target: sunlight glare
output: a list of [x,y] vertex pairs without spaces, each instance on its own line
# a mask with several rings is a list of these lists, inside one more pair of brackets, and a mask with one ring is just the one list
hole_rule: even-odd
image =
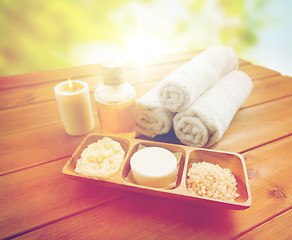
[[150,60],[154,58],[159,56],[161,53],[161,48],[159,47],[158,40],[157,38],[151,37],[147,35],[142,32],[141,31],[138,35],[133,38],[129,40],[127,40],[127,53],[128,57],[132,60],[138,61],[140,65],[144,65]]

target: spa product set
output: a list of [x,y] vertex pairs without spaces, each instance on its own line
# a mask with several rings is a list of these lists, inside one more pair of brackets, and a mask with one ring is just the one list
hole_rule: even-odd
[[[235,208],[244,209],[251,205],[251,200],[244,158],[238,154],[199,148],[211,146],[221,139],[234,116],[250,93],[253,87],[252,82],[248,75],[238,70],[238,57],[232,48],[222,46],[209,48],[165,77],[157,86],[135,101],[135,89],[124,81],[124,70],[122,66],[111,61],[100,64],[100,71],[102,79],[94,93],[102,135],[93,134],[88,135],[72,156],[63,169],[63,173],[71,176],[92,179],[107,184],[112,184],[133,190],[147,190],[146,192],[194,201],[219,204],[224,206],[229,205]],[[190,146],[175,145],[135,139],[135,129],[138,133],[151,137],[168,133],[172,126],[178,139],[184,144]]]
[[251,92],[253,84],[248,75],[238,69],[238,56],[232,48],[223,46],[209,48],[188,62],[176,69],[163,79],[160,84],[137,100],[136,109],[136,116],[137,132],[150,137],[163,134],[168,133],[172,126],[177,137],[181,143],[192,146],[201,147],[207,147],[212,145],[219,141],[228,127],[234,116]]

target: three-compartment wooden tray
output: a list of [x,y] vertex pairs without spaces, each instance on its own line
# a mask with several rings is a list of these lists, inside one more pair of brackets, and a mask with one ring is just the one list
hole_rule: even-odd
[[[188,146],[149,141],[136,139],[129,139],[112,136],[108,136],[120,143],[125,152],[125,156],[123,164],[118,173],[111,177],[107,178],[90,177],[79,174],[75,172],[76,163],[82,152],[88,145],[105,137],[104,135],[92,134],[88,134],[72,155],[65,165],[62,170],[64,174],[79,180],[93,181],[99,184],[107,186],[149,194],[169,198],[173,198],[190,201],[197,204],[202,204],[223,207],[240,210],[250,207],[252,202],[250,190],[244,158],[240,154],[192,147]],[[129,177],[131,169],[130,166],[130,160],[132,155],[137,151],[140,145],[147,147],[162,147],[174,153],[181,153],[181,159],[179,164],[177,180],[172,189],[148,187],[136,184],[133,179]],[[197,196],[189,192],[186,186],[187,174],[188,170],[193,162],[201,162],[203,161],[217,164],[221,167],[230,169],[232,173],[235,177],[237,182],[237,192],[240,196],[233,202],[229,202],[203,197]]]

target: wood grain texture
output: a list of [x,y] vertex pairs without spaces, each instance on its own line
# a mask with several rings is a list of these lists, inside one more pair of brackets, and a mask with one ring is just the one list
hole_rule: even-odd
[[[42,127],[47,125],[54,124],[60,121],[57,105],[54,99],[53,84],[49,83],[50,84],[42,84],[35,87],[24,87],[2,91],[0,97],[2,109],[0,113],[0,135],[5,135],[21,131],[35,127]],[[269,78],[262,83],[262,81],[259,83],[255,82],[255,93],[253,93],[245,106],[256,104],[273,99],[289,95],[291,88],[291,77],[279,77],[277,78]],[[151,78],[157,80],[150,80],[144,76],[142,80],[138,75],[132,76],[132,83],[135,87],[137,91],[137,97],[141,96],[146,92],[154,87],[162,78],[156,78],[150,71]],[[266,76],[273,76],[273,70],[268,75],[268,70],[266,70],[262,73]],[[84,78],[92,85],[94,80],[91,78]],[[250,73],[249,74],[252,79],[256,79],[257,78]],[[94,101],[92,96],[92,101],[94,112],[95,110]],[[249,68],[254,65],[246,64]],[[167,72],[171,71],[169,67],[167,67]],[[154,71],[161,73],[160,71],[156,70]]]
[[264,79],[268,77],[274,76],[278,76],[281,74],[278,72],[261,66],[250,64],[252,65],[244,65],[239,67],[239,70],[241,70],[245,72],[253,79],[257,80]]
[[8,135],[0,138],[0,148],[1,152],[0,165],[0,175],[37,165],[71,156],[72,154],[85,136],[70,136],[65,133],[63,125],[60,123],[41,128],[36,128],[30,131],[25,131],[18,133]]
[[[100,81],[99,77],[97,76],[98,72],[94,75],[80,75],[84,72],[82,70],[78,77],[70,76],[65,70],[62,77],[62,78],[53,81],[35,82],[26,81],[26,85],[12,86],[9,88],[0,90],[1,91],[0,98],[0,109],[6,109],[40,103],[48,101],[55,101],[54,90],[54,86],[58,83],[62,81],[66,81],[69,76],[72,80],[77,79],[87,82],[89,85],[90,91],[92,95],[96,86]],[[126,75],[127,81],[135,87],[138,87],[145,84],[152,83],[151,87],[142,92],[138,91],[137,96],[140,97],[153,87],[173,70],[182,65],[185,62],[181,60],[177,62],[177,59],[173,59],[174,62],[169,62],[168,64],[154,65],[149,66],[142,68],[137,67],[135,68],[131,68],[128,70]],[[4,85],[8,82],[14,82],[14,79],[4,78],[0,79],[0,83]],[[47,72],[40,72],[38,79],[42,79],[47,77]],[[250,65],[242,60],[241,63],[243,66]],[[25,77],[30,79],[26,73]]]
[[29,105],[22,107],[15,108],[2,110],[0,113],[0,136],[5,135],[11,134],[19,132],[36,128],[43,127],[60,122],[60,119],[57,104],[54,100],[49,102],[47,102]]
[[[62,175],[61,168],[85,136],[72,137],[66,134],[62,125],[54,97],[53,87],[59,82],[67,79],[69,74],[73,79],[79,78],[88,82],[92,93],[97,82],[97,68],[96,64],[42,72],[0,77],[0,232],[0,238],[16,237],[20,239],[191,239],[266,239],[276,235],[278,239],[288,239],[292,235],[292,231],[287,224],[291,217],[291,189],[292,154],[290,150],[292,142],[292,78],[261,66],[254,65],[247,61],[240,59],[240,69],[250,76],[254,84],[252,93],[235,116],[223,137],[212,149],[243,153],[245,158],[252,192],[253,204],[248,210],[240,211],[215,208],[106,188],[87,183],[72,180]],[[138,98],[156,85],[165,76],[173,70],[200,53],[197,51],[167,55],[155,60],[143,68],[136,63],[127,64],[129,82],[135,86]],[[172,131],[168,134],[154,139],[155,141],[178,142]],[[98,122],[95,114],[96,126],[93,132],[99,132]]]
[[275,239],[282,240],[287,240],[292,239],[292,231],[289,230],[292,228],[292,209],[290,209],[275,217],[259,226],[253,229],[245,234],[243,234],[237,238],[235,238],[239,240],[250,239],[257,239],[262,240],[269,239],[273,238],[271,237],[272,235]]
[[[66,157],[73,153],[75,149],[84,137],[84,136],[73,137],[66,134],[60,121],[56,124],[50,123],[45,124],[43,121],[37,122],[38,118],[34,121],[30,120],[31,115],[25,115],[29,118],[27,120],[22,114],[22,118],[18,120],[23,123],[27,122],[27,126],[17,123],[13,123],[20,128],[13,134],[9,134],[0,138],[0,147],[2,154],[0,161],[0,174],[1,174],[42,163]],[[227,130],[220,141],[210,148],[221,150],[237,152],[242,152],[254,147],[277,139],[283,137],[292,132],[292,110],[291,106],[292,102],[292,97],[289,97],[240,110],[235,116]],[[173,134],[168,134],[162,138],[174,143],[178,141]],[[98,132],[98,123],[96,118],[96,126],[93,132]],[[24,149],[21,152],[17,151],[20,147]],[[7,124],[12,124],[12,121],[8,121]],[[23,131],[26,129],[32,129],[29,131]],[[276,120],[277,118],[281,119],[280,122]],[[241,134],[243,130],[245,134]]]
[[[37,239],[41,238],[48,239],[53,233],[54,235],[63,238],[88,239],[97,236],[102,239],[198,239],[232,239],[239,236],[247,230],[264,222],[272,216],[282,212],[287,206],[291,206],[292,196],[292,190],[289,186],[292,179],[290,172],[292,167],[291,157],[292,153],[288,148],[292,143],[292,137],[278,141],[251,151],[245,154],[247,167],[250,171],[252,169],[257,172],[250,181],[253,198],[253,204],[249,209],[242,211],[231,211],[181,202],[167,199],[145,196],[140,194],[129,193],[123,198],[86,211],[48,226],[24,235],[19,239]],[[281,186],[285,191],[286,198],[278,198],[273,192],[274,186]],[[277,164],[280,158],[283,164]],[[99,227],[89,228],[95,225]],[[291,234],[290,230],[286,235]]]
[[0,234],[0,238],[5,237],[23,232],[27,229],[30,229],[69,215],[91,208],[121,196],[124,192],[108,188],[97,187],[96,185],[82,182],[74,181],[64,176],[61,171],[62,167],[68,159],[64,159],[60,161],[55,161],[47,164],[41,165],[6,175],[1,176],[0,186],[1,192],[0,209],[1,215]]
[[235,152],[242,152],[252,148],[275,140],[286,136],[292,133],[292,97],[288,97],[286,98],[266,103],[242,110],[237,113],[220,141],[211,147],[212,148]]
[[252,106],[275,100],[289,96],[292,96],[292,77],[282,76],[274,76],[276,77],[271,77],[263,79],[260,81],[254,81],[254,88],[252,92],[243,105],[242,108],[248,107]]
[[[91,76],[98,74],[98,68],[97,64],[88,64],[90,65],[77,66],[66,68],[45,71],[28,73],[8,76],[0,76],[0,90],[18,87],[37,84],[51,82],[62,81],[67,80],[68,77],[77,78],[81,78]],[[159,56],[153,59],[149,62],[145,64],[144,69],[155,67],[175,62],[179,63],[183,63],[190,60],[201,52],[202,50],[192,51],[176,53],[172,53],[164,55]],[[138,62],[130,61],[126,63],[126,68],[129,72],[133,69],[142,69]],[[239,64],[243,66],[244,65],[250,64],[250,62],[243,59],[239,59]]]
[[[44,71],[28,73],[8,76],[0,76],[0,90],[30,85],[67,80],[68,77],[77,78],[94,75],[98,73],[98,64],[90,64],[88,65],[78,66],[72,67],[53,70]],[[160,56],[148,63],[145,67],[167,64],[171,62],[184,62],[189,60],[193,57],[199,54],[200,51],[194,51],[190,52],[183,52],[179,54],[171,54]],[[126,68],[130,70],[132,69],[139,68],[138,64],[134,62],[127,63]],[[244,64],[248,63],[247,61],[241,60],[241,63]]]

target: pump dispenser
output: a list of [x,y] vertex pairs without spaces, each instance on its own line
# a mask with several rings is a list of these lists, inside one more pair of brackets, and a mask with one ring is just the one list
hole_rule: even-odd
[[135,138],[135,101],[136,93],[134,87],[125,81],[125,71],[124,66],[122,63],[114,61],[105,61],[100,63],[99,68],[102,81],[97,87],[94,94],[94,97],[96,101],[97,111],[101,129],[101,132],[106,135],[116,135],[124,137]]

